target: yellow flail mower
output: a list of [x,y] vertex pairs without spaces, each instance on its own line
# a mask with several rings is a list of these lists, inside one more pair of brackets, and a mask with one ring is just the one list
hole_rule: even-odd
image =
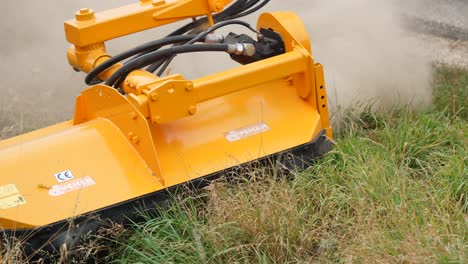
[[[58,250],[64,243],[70,247],[76,245],[85,234],[94,232],[104,220],[123,221],[136,218],[141,209],[150,209],[168,197],[171,191],[181,186],[200,187],[217,177],[253,161],[280,164],[287,167],[305,168],[313,160],[331,149],[332,130],[329,121],[323,69],[313,58],[307,32],[299,17],[291,12],[262,13],[256,27],[237,19],[256,11],[270,1],[260,0],[141,0],[137,3],[98,13],[86,8],[79,10],[75,15],[75,19],[65,22],[66,39],[72,44],[66,56],[74,70],[87,72],[85,81],[89,86],[77,97],[74,116],[71,120],[0,142],[0,225],[3,240],[13,237],[22,238],[31,250]],[[163,76],[168,66],[176,55],[194,52],[217,52],[227,54],[241,66],[189,81],[179,74]],[[191,18],[189,23],[165,37],[136,47],[115,56],[107,54],[104,42],[133,33],[179,21]],[[242,26],[246,32],[218,34],[214,31],[230,25]]]

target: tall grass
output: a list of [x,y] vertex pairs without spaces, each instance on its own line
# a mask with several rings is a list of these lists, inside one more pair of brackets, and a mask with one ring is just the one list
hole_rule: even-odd
[[[105,230],[106,234],[96,234],[100,239],[111,243],[97,244],[93,241],[81,248],[82,258],[88,260],[103,247],[114,247],[101,262],[130,263],[314,263],[468,263],[468,170],[467,145],[468,119],[467,110],[468,72],[448,67],[442,67],[435,70],[434,108],[430,111],[416,112],[404,107],[389,113],[369,109],[358,115],[347,116],[336,138],[337,146],[308,170],[294,173],[294,177],[286,177],[279,171],[273,173],[262,168],[246,169],[250,177],[242,178],[236,184],[223,180],[219,180],[201,192],[175,195],[170,206],[159,210],[158,215],[146,215],[143,223],[136,224],[122,234],[120,228]],[[12,243],[2,248],[1,260],[5,263],[18,263],[29,259],[22,255],[20,243]],[[0,116],[0,123],[10,123],[7,115]],[[7,137],[19,129],[5,130]]]
[[449,114],[458,116],[465,120],[468,120],[468,77],[467,70],[447,66],[436,68],[435,74],[435,78],[437,81],[435,85],[435,99],[437,102],[436,106],[438,111],[447,111]]
[[157,217],[147,216],[147,221],[134,226],[111,257],[118,263],[277,263],[300,262],[339,263],[466,263],[468,247],[468,198],[468,162],[466,133],[468,129],[466,110],[468,73],[451,68],[439,68],[436,72],[435,110],[422,113],[413,112],[405,108],[386,113],[368,110],[358,118],[348,118],[346,125],[337,137],[337,147],[306,172],[297,173],[293,179],[267,173],[262,170],[252,170],[249,177],[234,185],[222,180],[212,185],[201,194],[176,196],[170,208],[161,210]]

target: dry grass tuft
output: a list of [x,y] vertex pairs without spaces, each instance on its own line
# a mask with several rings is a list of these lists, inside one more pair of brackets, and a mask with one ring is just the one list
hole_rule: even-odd
[[[405,108],[388,113],[376,112],[369,109],[358,115],[348,116],[337,139],[338,146],[311,168],[291,179],[259,169],[249,171],[249,177],[234,185],[227,181],[216,182],[200,195],[176,196],[172,207],[159,213],[157,217],[148,217],[146,222],[135,226],[132,235],[121,242],[119,253],[113,256],[116,262],[129,262],[158,263],[163,262],[186,263],[237,263],[241,262],[280,263],[300,262],[313,263],[435,263],[463,263],[467,261],[468,235],[467,231],[468,189],[466,178],[468,165],[466,135],[468,124],[463,112],[463,105],[456,104],[454,112],[452,103],[436,97],[435,110],[422,113],[415,112]],[[449,91],[454,97],[463,96],[464,89],[456,89],[443,78],[439,78],[435,86],[441,89],[453,88]],[[461,83],[450,78],[451,83]]]

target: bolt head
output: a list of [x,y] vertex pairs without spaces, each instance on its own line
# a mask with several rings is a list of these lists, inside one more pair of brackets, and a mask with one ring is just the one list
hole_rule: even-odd
[[155,124],[159,124],[161,120],[161,117],[159,116],[154,117],[152,118],[152,122]]
[[86,8],[82,8],[77,12],[75,13],[75,17],[77,21],[84,21],[91,20],[95,18],[94,12],[92,9]]
[[215,8],[218,10],[216,11],[220,11],[223,7],[221,2],[220,1],[216,1],[215,6]]
[[131,80],[127,80],[126,83],[130,88],[135,89],[137,86],[137,84]]
[[153,101],[157,101],[159,98],[159,94],[157,93],[155,93],[151,95],[151,100]]
[[188,107],[188,110],[189,114],[194,115],[196,112],[197,111],[196,106],[192,105]]
[[189,82],[187,84],[186,82],[185,89],[188,93],[189,92],[193,91],[194,87],[193,83]]

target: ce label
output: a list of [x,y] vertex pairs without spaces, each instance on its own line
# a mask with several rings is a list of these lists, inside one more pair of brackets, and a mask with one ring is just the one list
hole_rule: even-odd
[[60,172],[55,174],[55,177],[58,182],[64,182],[73,179],[74,177],[71,171],[69,170],[65,170],[67,171]]

